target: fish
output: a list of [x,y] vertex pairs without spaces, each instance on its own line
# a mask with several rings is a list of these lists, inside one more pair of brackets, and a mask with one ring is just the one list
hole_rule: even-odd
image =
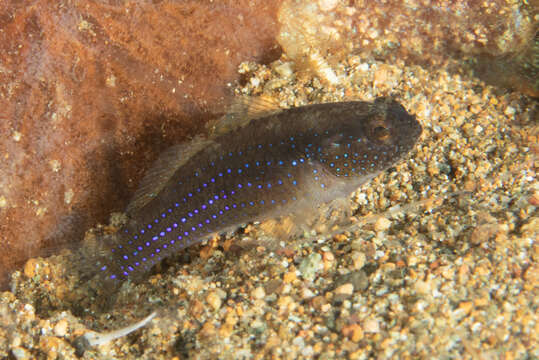
[[206,137],[197,137],[193,141],[171,147],[162,154],[144,177],[126,211],[128,221],[119,231],[114,241],[104,242],[91,266],[102,281],[102,285],[112,291],[126,281],[139,282],[162,260],[186,248],[204,241],[214,235],[236,229],[244,224],[304,212],[311,212],[318,206],[349,195],[363,184],[406,157],[416,144],[422,132],[421,124],[394,99],[382,97],[371,102],[352,101],[316,104],[277,110],[261,111],[231,116],[214,126],[214,131]]

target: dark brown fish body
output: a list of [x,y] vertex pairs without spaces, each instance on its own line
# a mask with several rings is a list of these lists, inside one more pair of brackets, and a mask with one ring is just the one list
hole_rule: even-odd
[[159,261],[179,250],[208,238],[213,233],[225,231],[248,222],[311,209],[322,203],[347,195],[364,183],[405,156],[413,147],[421,133],[421,125],[394,100],[378,99],[374,103],[360,102],[329,103],[294,108],[254,120],[228,133],[195,143],[190,147],[182,146],[173,148],[158,160],[158,164],[147,176],[128,211],[129,222],[120,234],[119,239],[96,265],[107,282],[130,279],[137,280]]

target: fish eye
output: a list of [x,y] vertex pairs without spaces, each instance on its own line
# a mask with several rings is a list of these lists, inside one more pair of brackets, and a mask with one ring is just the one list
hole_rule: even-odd
[[389,130],[385,126],[381,125],[379,125],[375,127],[373,131],[374,137],[378,140],[385,140],[389,138],[390,134]]

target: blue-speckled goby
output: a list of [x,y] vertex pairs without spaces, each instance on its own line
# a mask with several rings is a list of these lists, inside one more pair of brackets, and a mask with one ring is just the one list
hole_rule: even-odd
[[140,188],[127,211],[129,221],[114,243],[107,245],[95,262],[94,267],[101,275],[107,287],[114,287],[126,279],[139,280],[156,263],[182,249],[207,239],[211,234],[226,231],[252,221],[257,221],[304,210],[309,211],[321,204],[348,195],[361,185],[401,159],[413,148],[423,130],[415,117],[407,113],[401,105],[392,99],[380,98],[371,103],[359,101],[319,104],[288,109],[242,123],[232,130],[171,148],[161,156],[142,182]]

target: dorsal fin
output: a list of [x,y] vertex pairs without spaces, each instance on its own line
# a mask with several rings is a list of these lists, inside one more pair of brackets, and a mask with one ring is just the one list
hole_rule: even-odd
[[156,197],[176,171],[179,168],[187,162],[192,156],[200,151],[204,148],[213,144],[213,141],[197,136],[191,141],[173,146],[164,151],[155,161],[151,168],[147,171],[126,210],[127,214],[129,215],[145,206],[150,201]]
[[226,114],[216,121],[208,124],[208,128],[212,138],[213,137],[225,134],[229,132],[245,126],[254,120],[281,112],[283,110],[279,105],[276,100],[268,96],[263,95],[259,97],[249,97],[245,96],[236,98],[229,107]]

